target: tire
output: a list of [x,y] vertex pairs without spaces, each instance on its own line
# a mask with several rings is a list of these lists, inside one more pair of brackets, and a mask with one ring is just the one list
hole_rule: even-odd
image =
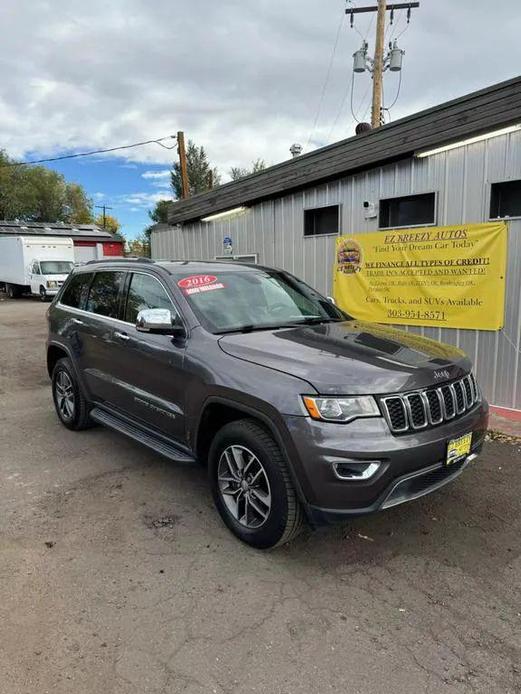
[[18,289],[16,285],[8,284],[6,286],[6,292],[9,299],[14,299],[18,298],[19,294]]
[[41,286],[39,292],[40,299],[42,302],[46,302],[48,299],[45,290],[43,286]]
[[[303,521],[303,511],[296,495],[284,457],[277,443],[266,429],[251,419],[243,419],[226,424],[215,436],[209,451],[209,474],[211,490],[215,504],[226,526],[242,541],[258,549],[268,549],[288,542],[300,532]],[[241,479],[242,470],[251,471]]]
[[92,427],[93,423],[89,415],[90,406],[85,398],[78,382],[70,358],[61,358],[56,364],[53,370],[52,377],[52,391],[53,399],[57,415],[63,425],[68,429],[78,431]]

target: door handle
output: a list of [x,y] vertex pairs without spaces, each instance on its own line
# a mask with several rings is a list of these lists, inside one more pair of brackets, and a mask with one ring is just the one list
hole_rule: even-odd
[[114,336],[122,340],[127,341],[130,339],[130,336],[127,334],[123,332],[115,331],[114,334]]
[[72,321],[74,324],[79,325],[84,325],[84,322],[82,320],[75,318],[73,318]]

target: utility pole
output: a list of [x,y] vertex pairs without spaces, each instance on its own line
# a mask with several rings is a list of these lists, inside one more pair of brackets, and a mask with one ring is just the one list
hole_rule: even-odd
[[372,73],[373,83],[372,108],[372,114],[371,123],[373,129],[382,126],[382,114],[383,74],[388,68],[392,71],[400,71],[403,52],[397,47],[397,41],[389,45],[389,52],[385,54],[385,34],[386,12],[391,11],[390,20],[392,25],[394,18],[394,11],[407,9],[407,23],[410,23],[411,9],[420,7],[420,2],[405,2],[388,4],[386,0],[378,0],[378,6],[356,7],[347,8],[345,12],[350,15],[350,22],[352,28],[355,14],[377,12],[374,58],[367,57],[367,44],[364,40],[363,47],[354,53],[354,72],[363,72],[367,70]]
[[103,222],[102,224],[104,230],[106,227],[106,210],[112,210],[113,208],[106,205],[96,205],[95,207],[103,210],[102,217]]
[[188,176],[185,143],[183,130],[177,133],[177,138],[179,159],[181,180],[182,198],[185,199],[190,197],[190,192]]
[[371,124],[373,128],[377,128],[381,126],[382,103],[382,95],[384,60],[385,19],[387,0],[378,0],[374,61],[373,83],[372,112]]

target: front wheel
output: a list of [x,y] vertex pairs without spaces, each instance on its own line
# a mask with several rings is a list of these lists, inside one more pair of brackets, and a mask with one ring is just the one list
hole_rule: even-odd
[[269,432],[252,419],[245,419],[228,423],[217,434],[209,451],[209,471],[211,488],[215,504],[225,524],[239,539],[259,549],[265,549],[286,543],[296,536],[302,527],[303,517],[302,510],[294,489],[285,460],[279,447]]
[[62,358],[57,361],[52,374],[52,394],[56,412],[63,425],[72,430],[80,430],[89,428],[94,425],[89,415],[89,406],[82,392],[81,387],[76,377],[72,363],[69,358]]
[[40,299],[42,302],[46,302],[48,298],[46,292],[45,288],[42,286],[41,285],[39,292]]

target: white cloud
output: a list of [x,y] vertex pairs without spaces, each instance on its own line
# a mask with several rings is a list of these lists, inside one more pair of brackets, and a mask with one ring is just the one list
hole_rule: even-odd
[[117,201],[118,203],[131,206],[135,209],[152,208],[159,200],[169,199],[169,196],[160,193],[140,192],[130,193],[118,196]]
[[142,178],[150,182],[152,186],[159,189],[170,190],[171,186],[171,169],[164,169],[156,171],[152,170],[148,170],[142,173]]
[[170,169],[166,169],[158,171],[146,171],[142,173],[142,178],[155,180],[160,179],[170,179],[170,173],[171,173]]
[[[360,39],[345,20],[315,132],[311,132],[340,18],[344,16],[345,0],[303,0],[299,3],[268,0],[180,0],[176,1],[114,0],[108,5],[105,0],[58,0],[39,2],[0,3],[1,46],[0,127],[3,148],[16,157],[104,148],[166,136],[184,128],[186,137],[206,147],[210,159],[224,173],[233,165],[247,166],[259,156],[271,164],[289,158],[289,146],[297,141],[310,148],[354,133],[348,95],[353,50],[359,47]],[[521,43],[518,39],[518,1],[506,0],[495,4],[493,12],[478,11],[476,0],[424,2],[413,14],[408,31],[399,40],[405,51],[401,96],[392,114],[395,118],[507,78],[521,61]],[[170,166],[178,153],[153,144],[105,156],[125,156],[130,167],[140,162]],[[355,77],[354,110],[361,115],[366,111],[370,96],[370,77],[366,74]],[[397,77],[386,72],[385,93],[388,102],[394,98]],[[398,12],[388,38],[406,28],[405,13]],[[371,17],[357,16],[357,27],[365,36]],[[490,35],[501,35],[501,52],[490,39]],[[148,178],[158,183],[168,178]],[[370,51],[374,34],[369,32]]]

